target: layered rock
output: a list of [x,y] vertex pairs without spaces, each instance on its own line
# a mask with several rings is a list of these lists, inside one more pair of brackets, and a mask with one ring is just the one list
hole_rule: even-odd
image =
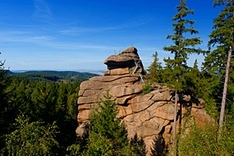
[[143,75],[147,73],[145,71],[137,50],[135,47],[128,47],[119,54],[117,55],[112,55],[107,58],[104,62],[105,65],[106,63],[108,70],[103,74],[106,75],[116,75],[133,74],[137,73]]
[[[106,74],[103,76],[97,76],[81,83],[80,88],[78,102],[78,114],[77,118],[79,125],[76,131],[77,135],[82,135],[84,131],[84,123],[89,122],[89,114],[91,113],[92,109],[108,92],[117,105],[119,110],[118,117],[122,119],[128,131],[128,137],[131,138],[136,134],[144,140],[149,156],[150,150],[153,146],[155,138],[162,137],[165,146],[171,144],[172,129],[174,113],[174,90],[157,84],[152,86],[152,91],[146,94],[143,94],[145,85],[143,83],[141,75],[144,70],[142,65],[140,71],[133,74],[129,73],[116,75],[110,75]],[[202,124],[211,119],[204,110],[203,105],[204,102],[189,95],[182,95],[178,102],[179,111],[181,111],[181,115],[177,122],[183,123],[183,114],[189,110],[192,116],[198,124]],[[118,67],[118,63],[113,64],[107,61],[106,61],[109,70],[116,69],[114,70],[122,69],[123,65],[126,68],[133,68],[132,65],[128,67],[127,65],[122,64]],[[136,56],[138,63],[142,61]],[[183,105],[189,106],[191,107],[181,107]],[[137,52],[135,49],[134,54]],[[111,61],[115,62],[119,61]]]

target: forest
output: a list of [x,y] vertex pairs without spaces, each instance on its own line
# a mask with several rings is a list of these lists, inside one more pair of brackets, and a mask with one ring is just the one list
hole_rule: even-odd
[[66,71],[48,71],[50,70],[42,71],[34,71],[16,72],[12,72],[8,70],[4,70],[10,75],[12,75],[26,79],[28,79],[32,80],[32,79],[41,81],[41,80],[53,82],[66,82],[83,81],[88,79],[91,77],[99,75],[97,74],[90,73],[84,72]]
[[[26,73],[18,75],[6,72],[3,59],[0,64],[0,155],[28,156],[39,155],[71,155],[98,156],[102,155],[111,156],[142,156],[146,155],[144,144],[141,138],[135,137],[130,140],[127,139],[127,131],[119,119],[115,119],[118,111],[115,103],[110,100],[108,93],[105,98],[100,101],[98,108],[94,110],[90,117],[90,124],[86,125],[87,131],[83,137],[76,137],[75,130],[77,126],[77,103],[79,87],[81,82],[95,75],[84,75],[81,77],[74,75],[74,73],[62,73],[62,76],[54,73]],[[189,132],[185,135],[181,135],[182,131],[180,131],[176,139],[178,145],[174,149],[174,155],[187,156],[198,155],[218,156],[234,155],[234,71],[233,69],[234,63],[232,58],[234,49],[234,0],[214,0],[214,7],[221,7],[222,11],[213,19],[213,31],[209,33],[208,49],[202,49],[198,47],[203,42],[199,36],[199,31],[194,28],[195,21],[191,19],[196,10],[191,10],[187,5],[185,0],[180,0],[180,3],[176,6],[177,12],[172,19],[173,32],[165,37],[173,43],[164,47],[164,51],[171,54],[169,58],[164,58],[163,62],[159,62],[159,57],[157,52],[153,53],[153,60],[151,64],[147,69],[147,74],[145,78],[148,85],[155,83],[163,84],[174,87],[179,93],[189,89],[196,97],[202,98],[205,102],[205,108],[209,115],[214,119],[215,123],[208,124],[202,127],[192,126]],[[200,69],[196,59],[192,67],[188,65],[188,59],[195,55],[203,55],[205,59]],[[155,142],[155,149],[152,149],[152,155],[169,155],[168,148],[157,150],[157,139]]]

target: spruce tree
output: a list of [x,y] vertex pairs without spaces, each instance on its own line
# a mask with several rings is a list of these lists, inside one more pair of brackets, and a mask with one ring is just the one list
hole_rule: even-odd
[[16,123],[13,125],[16,126],[14,131],[9,134],[5,135],[5,141],[6,147],[1,150],[1,154],[4,155],[26,156],[33,156],[54,155],[53,150],[54,147],[58,146],[58,142],[55,139],[55,134],[58,133],[57,128],[57,127],[54,122],[52,125],[47,125],[46,126],[44,122],[34,121],[36,122],[30,122],[29,118],[27,116],[21,115],[16,119]]
[[189,38],[188,36],[190,36],[194,34],[198,34],[198,31],[194,29],[193,25],[194,25],[195,21],[194,20],[190,20],[186,18],[189,15],[194,13],[194,11],[189,9],[186,4],[186,0],[180,0],[180,4],[176,6],[176,7],[178,11],[172,19],[175,23],[173,23],[174,30],[174,34],[170,35],[167,36],[167,39],[171,39],[173,43],[173,45],[167,46],[164,47],[164,50],[169,52],[175,56],[172,58],[168,57],[167,59],[164,59],[166,66],[164,73],[165,73],[164,77],[164,81],[167,83],[175,85],[175,86],[178,90],[182,90],[186,85],[186,81],[185,80],[184,75],[188,70],[187,60],[189,59],[189,55],[193,54],[197,54],[204,53],[204,51],[199,48],[194,47],[196,46],[202,43],[202,42],[199,37],[193,37]]
[[[229,50],[234,48],[234,11],[234,0],[214,0],[214,6],[221,6],[223,7],[222,11],[218,15],[213,21],[213,30],[210,35],[210,39],[208,45],[210,50],[206,57],[205,56],[205,61],[203,65],[203,70],[207,75],[207,79],[209,80],[210,90],[211,91],[210,98],[215,100],[215,101],[219,110],[220,109],[221,99],[223,91],[224,76],[226,68],[228,53]],[[233,88],[234,80],[234,74],[233,69],[234,63],[231,59],[229,78],[229,81],[227,99],[229,99],[226,107],[228,112],[231,113],[233,109],[234,99],[233,101],[234,91],[234,86]]]
[[178,11],[172,19],[174,21],[173,25],[174,29],[174,34],[170,35],[167,36],[167,39],[171,39],[173,43],[173,45],[167,46],[164,47],[164,50],[169,52],[173,54],[173,58],[168,57],[167,59],[164,59],[166,66],[164,70],[163,79],[164,82],[175,87],[175,102],[174,113],[173,136],[173,151],[175,155],[176,153],[177,144],[176,137],[176,131],[177,115],[178,117],[177,110],[178,112],[177,103],[178,98],[177,94],[178,89],[179,93],[189,86],[189,82],[186,78],[186,74],[188,73],[190,68],[187,63],[188,59],[189,59],[189,55],[194,54],[198,54],[205,53],[202,49],[198,48],[196,48],[196,46],[202,43],[202,42],[199,37],[193,37],[189,38],[189,36],[195,35],[198,34],[198,30],[194,29],[193,25],[194,25],[195,21],[187,19],[188,14],[189,15],[194,14],[194,11],[189,9],[187,5],[186,4],[186,0],[180,0],[180,4],[176,6],[176,7]]
[[111,97],[107,94],[104,100],[101,101],[97,108],[94,109],[90,117],[90,129],[87,148],[83,155],[88,156],[92,155],[93,156],[118,156],[133,155],[135,154],[131,152],[131,150],[127,137],[127,132],[123,124],[119,118],[116,118],[117,112],[118,114],[117,106],[112,100],[111,102]]
[[234,33],[233,35],[234,27],[234,21],[233,23],[234,17],[233,19],[234,9],[233,0],[227,0],[229,1],[223,0],[215,0],[214,3],[215,6],[220,5],[225,5],[225,6],[219,15],[213,20],[214,24],[213,26],[213,30],[210,35],[210,40],[208,44],[210,50],[208,54],[205,59],[203,70],[208,72],[211,74],[222,75],[225,73],[225,69],[227,58],[227,53],[229,49],[229,45],[230,46],[234,47]]
[[147,80],[152,83],[160,83],[162,78],[162,66],[160,61],[159,63],[158,54],[156,51],[154,55],[153,53],[154,60],[153,61],[147,70],[148,72],[148,74],[146,76]]

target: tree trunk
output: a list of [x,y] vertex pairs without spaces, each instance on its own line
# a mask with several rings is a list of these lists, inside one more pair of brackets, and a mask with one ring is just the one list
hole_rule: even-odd
[[177,109],[178,105],[178,102],[177,104],[178,100],[177,90],[175,90],[175,96],[174,111],[174,116],[173,131],[173,156],[176,156],[177,150],[177,144],[176,133],[176,129],[177,125],[176,127],[177,123],[177,113],[178,107]]
[[230,46],[228,53],[227,65],[226,66],[225,80],[224,85],[222,98],[221,109],[219,123],[219,128],[218,141],[220,138],[220,136],[222,129],[224,118],[225,111],[226,99],[227,94],[228,82],[229,73],[230,63],[232,55],[232,47]]

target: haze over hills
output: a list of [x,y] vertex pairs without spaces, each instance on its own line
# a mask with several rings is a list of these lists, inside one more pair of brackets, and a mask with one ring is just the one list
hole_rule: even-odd
[[101,75],[104,73],[104,70],[98,70],[84,69],[80,69],[76,70],[78,69],[70,70],[52,70],[54,69],[50,70],[45,69],[35,70],[29,70],[31,69],[26,70],[22,70],[18,69],[20,70],[9,70],[13,73],[21,73],[35,71],[39,72],[40,71],[54,71],[61,72],[68,71],[82,73],[89,73]]
[[81,71],[83,72],[73,71],[63,71],[45,70],[24,70],[13,70],[15,71],[6,70],[9,75],[16,76],[28,79],[38,80],[42,80],[58,82],[63,81],[81,81],[89,79],[91,77],[96,76],[101,74],[101,71],[93,72],[87,72]]

